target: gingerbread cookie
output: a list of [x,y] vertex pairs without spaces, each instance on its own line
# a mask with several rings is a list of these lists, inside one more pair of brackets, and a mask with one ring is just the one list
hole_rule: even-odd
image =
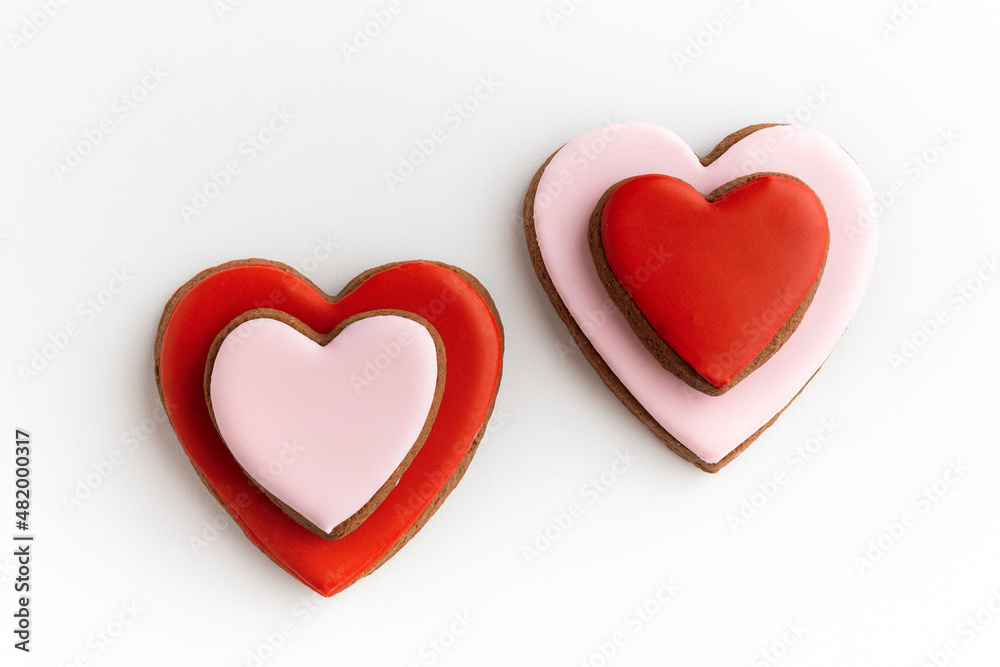
[[772,356],[796,329],[815,293],[826,258],[830,230],[822,204],[805,183],[784,174],[756,174],[729,182],[705,196],[686,183],[670,176],[653,174],[630,178],[610,187],[595,207],[588,230],[591,252],[607,291],[644,345],[662,365],[691,386],[710,395],[722,395]]
[[492,299],[477,279],[458,268],[425,260],[390,264],[362,273],[335,296],[329,296],[289,266],[263,260],[245,260],[225,264],[199,274],[176,292],[164,310],[155,345],[155,375],[163,404],[177,436],[200,477],[255,545],[293,576],[327,597],[376,569],[404,545],[434,513],[464,474],[485,431],[501,378],[503,331]]
[[268,496],[304,527],[328,539],[341,538],[361,524],[387,496],[418,452],[432,427],[444,388],[446,357],[442,339],[426,320],[407,311],[379,310],[361,313],[342,321],[332,332],[321,336],[295,318],[273,309],[259,309],[242,314],[219,333],[209,353],[205,381],[207,402],[217,430],[244,471]]
[[871,213],[872,189],[858,166],[841,147],[815,131],[793,126],[754,125],[731,135],[703,159],[668,130],[638,123],[598,127],[566,143],[541,166],[530,185],[524,203],[524,224],[529,251],[540,282],[583,353],[615,395],[672,450],[704,470],[715,473],[753,442],[797,395],[823,364],[859,305],[874,262],[877,234],[872,226],[858,224]]

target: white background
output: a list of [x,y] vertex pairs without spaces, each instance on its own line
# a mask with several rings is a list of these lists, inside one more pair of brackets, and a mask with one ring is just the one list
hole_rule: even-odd
[[[975,282],[1000,247],[995,204],[1000,10],[995,2],[908,2],[889,35],[890,0],[658,2],[591,0],[558,15],[558,2],[407,2],[370,43],[348,58],[342,49],[385,3],[244,2],[229,12],[210,1],[69,2],[46,21],[36,0],[7,0],[0,12],[0,347],[0,500],[0,541],[13,535],[13,432],[27,428],[33,438],[33,653],[13,651],[11,547],[0,547],[0,664],[201,665],[266,665],[922,665],[954,640],[949,665],[995,665],[1000,651],[1000,616],[986,607],[1000,586],[1000,440],[996,431],[1000,279]],[[899,185],[883,219],[879,260],[864,305],[826,366],[775,426],[722,473],[707,476],[671,453],[619,404],[579,354],[565,352],[570,340],[529,266],[518,213],[527,182],[547,155],[574,135],[605,122],[635,120],[668,126],[703,154],[728,133],[751,123],[785,121],[796,119],[835,138],[860,162],[879,193]],[[290,263],[331,293],[366,268],[397,259],[428,258],[459,264],[480,278],[496,298],[506,330],[505,370],[494,422],[463,482],[418,536],[378,572],[304,614],[302,603],[320,599],[254,549],[203,487],[161,414],[152,374],[152,342],[162,307],[172,292],[199,270],[252,255]],[[230,160],[243,160],[239,175],[187,222],[181,210]],[[441,126],[446,140],[393,190],[385,175]],[[267,125],[276,109],[293,118],[251,161],[241,157],[240,146]],[[443,118],[483,77],[499,84],[457,127]],[[55,166],[106,118],[114,128],[69,174]],[[78,331],[36,376],[22,379],[23,366],[71,324]],[[593,503],[583,487],[611,466],[620,450],[635,460]],[[831,419],[842,426],[804,466],[789,459]],[[81,303],[103,297],[116,269],[129,275],[128,285],[93,315]],[[954,464],[967,468],[933,503],[916,499]],[[120,464],[93,489],[79,486],[116,451]],[[869,568],[856,561],[879,539],[889,549]],[[564,530],[551,527],[574,502],[583,514]],[[654,602],[662,579],[680,587],[667,603]],[[745,525],[732,524],[744,501],[760,506]],[[689,64],[677,64],[691,38],[704,44]],[[769,497],[756,494],[783,471],[789,480]],[[915,518],[897,539],[885,532],[908,513]],[[609,660],[600,654],[620,631],[625,642]],[[920,325],[943,311],[944,322],[927,336]],[[149,66],[166,75],[138,92]],[[646,621],[627,616],[652,598]],[[557,538],[528,557],[545,530]],[[912,159],[926,152],[934,162],[921,169]],[[983,609],[980,631],[964,620]],[[970,301],[954,290],[981,286]],[[911,342],[906,363],[891,362]]]

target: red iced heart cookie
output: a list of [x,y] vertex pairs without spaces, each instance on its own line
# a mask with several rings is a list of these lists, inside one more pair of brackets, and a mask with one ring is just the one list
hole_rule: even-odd
[[[230,262],[199,274],[175,293],[164,310],[155,346],[155,372],[161,398],[175,432],[199,475],[252,541],[280,566],[322,595],[331,596],[384,563],[423,526],[464,473],[486,428],[500,380],[503,345],[502,328],[490,295],[474,277],[455,267],[424,261],[391,264],[368,271],[353,280],[333,298],[289,267],[262,260]],[[424,443],[391,492],[360,526],[339,540],[326,540],[303,527],[261,492],[241,468],[213,425],[205,395],[206,366],[214,340],[235,318],[260,307],[284,312],[317,332],[331,332],[345,320],[360,313],[388,309],[413,313],[427,320],[441,338],[447,360],[447,376],[436,417]]]
[[434,422],[447,375],[444,345],[430,323],[406,311],[382,310],[359,314],[339,323],[335,330],[323,337],[278,310],[253,310],[238,318],[217,337],[206,370],[206,398],[218,432],[241,467],[271,499],[307,529],[329,539],[339,539],[363,523],[391,491],[421,447]]
[[596,207],[589,228],[591,249],[600,275],[611,296],[644,344],[663,366],[695,388],[712,395],[724,393],[774,354],[797,327],[819,283],[827,253],[830,231],[824,207],[814,192],[801,181],[781,174],[755,174],[730,182],[705,197],[685,181],[666,175],[653,174],[629,178],[609,188]]

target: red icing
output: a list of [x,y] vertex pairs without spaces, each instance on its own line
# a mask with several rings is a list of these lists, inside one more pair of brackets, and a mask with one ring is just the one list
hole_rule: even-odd
[[[498,323],[483,297],[460,275],[444,267],[421,261],[396,266],[372,275],[336,303],[330,303],[320,292],[292,273],[270,264],[253,264],[228,267],[198,282],[175,303],[163,331],[159,361],[160,382],[165,407],[180,441],[195,466],[252,541],[286,570],[322,595],[329,596],[349,585],[387,554],[427,508],[463,459],[487,417],[501,375],[502,337]],[[213,426],[206,404],[203,382],[209,348],[219,332],[240,313],[259,307],[277,308],[297,318],[318,332],[329,332],[344,319],[361,312],[385,308],[415,312],[431,322],[444,342],[447,361],[446,385],[437,417],[427,440],[392,492],[361,526],[342,539],[328,542],[303,528],[267,499],[244,474]]]
[[794,179],[773,175],[762,176],[731,190],[711,203],[688,183],[672,177],[653,174],[628,179],[606,200],[601,219],[602,244],[610,268],[653,328],[674,351],[717,388],[726,385],[761,352],[807,296],[824,263],[830,230],[822,203],[809,187]]

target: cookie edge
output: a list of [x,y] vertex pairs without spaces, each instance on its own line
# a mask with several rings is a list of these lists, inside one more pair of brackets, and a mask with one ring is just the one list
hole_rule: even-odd
[[[780,417],[818,373],[819,368],[790,400],[767,422],[717,462],[710,463],[702,459],[667,431],[641,404],[629,391],[593,346],[571,314],[554,286],[545,266],[538,243],[534,222],[534,201],[541,177],[553,158],[567,144],[563,144],[546,159],[533,176],[522,203],[522,221],[531,262],[538,280],[560,318],[569,331],[581,352],[598,374],[607,387],[629,411],[675,454],[705,472],[716,473],[737,457]],[[729,134],[704,157],[696,156],[703,167],[708,167],[739,141],[760,130],[787,125],[782,123],[762,123],[748,126]]]
[[181,448],[204,485],[219,504],[226,511],[256,548],[287,573],[322,596],[331,597],[374,572],[391,558],[417,534],[442,505],[464,476],[486,431],[494,410],[503,374],[503,358],[505,350],[505,338],[504,327],[494,299],[482,282],[471,273],[460,267],[440,261],[419,259],[390,262],[364,271],[348,281],[337,294],[331,295],[320,288],[310,279],[293,267],[281,262],[259,258],[228,261],[201,271],[176,289],[165,305],[160,318],[154,342],[154,377],[161,402],[172,430],[176,434],[163,392],[160,373],[160,356],[165,327],[174,309],[186,293],[203,280],[217,273],[240,266],[259,265],[271,266],[292,274],[329,302],[335,303],[353,291],[369,278],[379,273],[407,264],[431,264],[447,270],[457,275],[475,290],[490,311],[497,327],[499,348],[499,368],[491,400],[480,429],[450,477],[420,515],[379,560],[334,590],[321,590],[291,570],[260,545],[254,532],[241,522],[233,509],[218,494],[181,444]]
[[[822,263],[810,289],[764,348],[724,386],[716,387],[670,347],[660,336],[621,284],[606,258],[601,233],[601,220],[606,202],[621,185],[642,175],[623,179],[608,188],[597,203],[588,224],[588,244],[600,278],[611,300],[622,314],[644,346],[663,367],[694,389],[710,396],[722,396],[761,366],[779,350],[798,327],[812,302],[824,273],[830,246],[829,224],[824,205],[810,188],[823,210],[828,232]],[[775,172],[755,172],[730,181],[703,197],[711,204],[727,194],[761,177],[779,177],[795,181],[808,188],[807,184],[792,175]]]

